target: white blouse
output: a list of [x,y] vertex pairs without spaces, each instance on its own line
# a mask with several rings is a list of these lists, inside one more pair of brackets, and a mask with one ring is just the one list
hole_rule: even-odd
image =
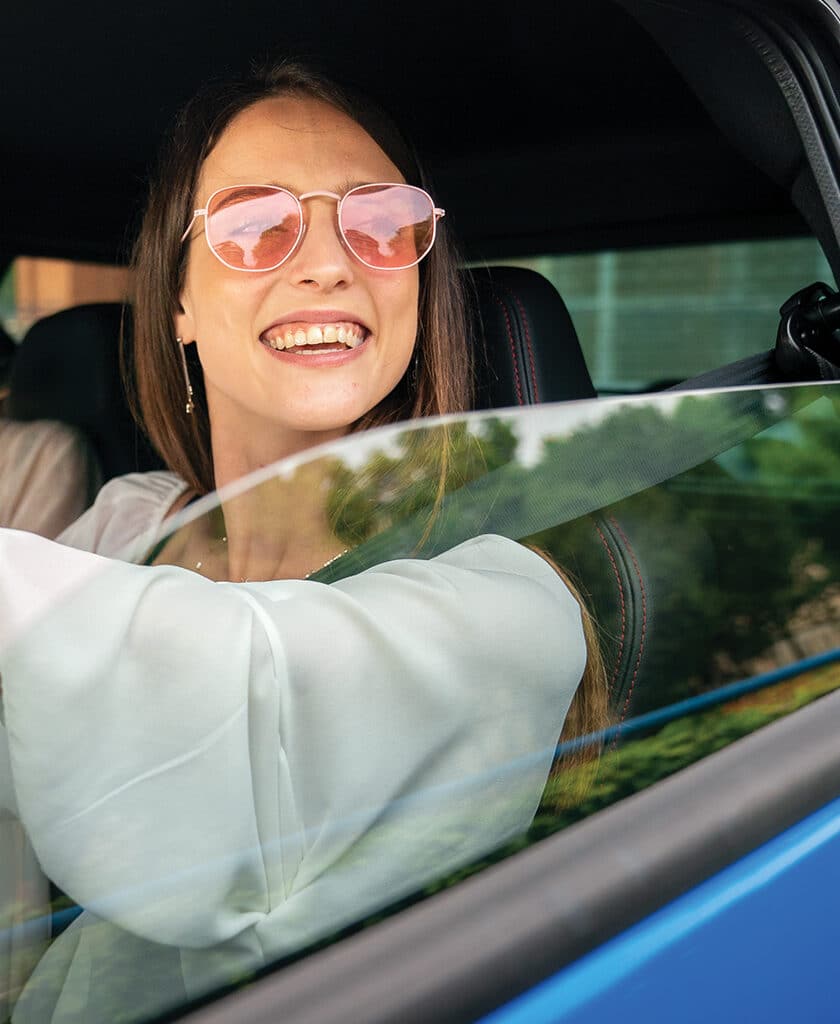
[[168,471],[155,471],[144,473],[135,473],[112,479],[101,488],[93,505],[56,538],[61,543],[84,551],[135,562],[142,558],[176,500],[187,490],[188,485],[177,475]]
[[[428,561],[402,558],[330,585],[304,580],[217,584],[178,567],[132,565],[14,531],[0,530],[0,653],[5,731],[0,727],[0,771],[4,746],[15,785],[0,788],[6,814],[20,815],[45,873],[81,905],[132,935],[180,948],[184,978],[190,974],[188,951],[229,944],[259,960],[288,953],[414,890],[524,831],[535,813],[571,700],[587,659],[578,605],[559,576],[536,554],[503,537],[480,536]],[[161,518],[185,485],[171,474],[148,474],[110,483],[93,509],[63,536],[68,543],[115,553]]]

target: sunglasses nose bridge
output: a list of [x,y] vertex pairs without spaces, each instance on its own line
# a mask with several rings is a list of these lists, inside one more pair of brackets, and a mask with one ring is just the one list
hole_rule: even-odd
[[318,190],[305,193],[298,196],[298,199],[301,203],[312,198],[319,197],[325,197],[340,203],[342,197],[338,194],[330,191],[322,190]]
[[339,212],[341,208],[342,196],[334,192],[323,190],[318,190],[301,194],[297,196],[301,211],[301,224],[300,235],[294,253],[298,253],[304,245],[305,240],[310,233],[310,222],[312,218],[308,213],[304,204],[310,199],[326,199],[335,204],[331,222],[332,230],[336,239],[344,250],[348,249],[339,221]]
[[[301,208],[302,214],[301,219],[302,231],[305,235],[307,224],[307,218],[303,206],[306,201],[317,198],[324,198],[336,202],[335,215],[335,223],[338,227],[339,214],[342,198],[340,195],[334,192],[323,190],[318,190],[300,194],[297,198]],[[339,229],[339,235],[341,234]]]

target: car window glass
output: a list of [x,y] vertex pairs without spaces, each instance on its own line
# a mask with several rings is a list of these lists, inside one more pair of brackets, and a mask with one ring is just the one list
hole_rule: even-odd
[[[137,565],[56,552],[50,572],[79,571],[60,599],[39,604],[23,586],[0,652],[15,781],[0,777],[7,814],[30,822],[43,866],[65,890],[47,909],[43,888],[7,907],[7,948],[22,980],[15,992],[20,1020],[50,1018],[57,1006],[85,1003],[88,1019],[144,1019],[291,959],[387,909],[428,896],[705,756],[840,685],[836,604],[840,549],[834,525],[840,475],[837,390],[829,385],[630,397],[471,415],[368,432],[264,471],[189,506],[162,531],[136,538],[127,554]],[[539,549],[584,597],[596,621],[610,689],[610,715],[593,738],[589,721],[568,715],[562,731],[534,729],[536,646],[551,652],[553,699],[560,701],[574,644],[559,603],[547,628],[536,590],[526,588],[532,574],[554,595],[555,569],[529,552],[518,562],[508,546],[515,541]],[[260,512],[268,578],[293,518],[321,507],[338,548],[295,568],[307,580],[242,582],[224,538],[241,502]],[[425,591],[443,558],[495,535],[479,560],[460,555],[439,589]],[[27,715],[23,697],[49,703],[49,718]],[[11,871],[18,883],[38,872],[25,858]],[[40,669],[24,694],[14,680],[34,664]],[[476,664],[486,676],[477,691],[465,685]],[[44,923],[52,915],[56,938],[47,949]],[[373,681],[378,665],[402,666]],[[257,763],[273,742],[274,761]],[[307,762],[303,778],[286,769]]]
[[529,267],[549,278],[565,300],[575,324],[593,381],[600,392],[633,392],[675,382],[772,347],[779,321],[778,309],[789,296],[814,281],[834,281],[828,263],[817,241],[811,237],[732,242],[541,257],[506,262]]

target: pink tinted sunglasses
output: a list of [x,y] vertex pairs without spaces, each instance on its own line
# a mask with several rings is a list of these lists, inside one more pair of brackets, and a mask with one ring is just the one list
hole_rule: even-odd
[[286,188],[272,185],[240,185],[221,188],[210,195],[204,208],[196,210],[180,242],[185,242],[198,216],[205,217],[205,238],[212,253],[228,268],[249,272],[261,272],[277,268],[293,254],[307,230],[301,202],[316,197],[326,197],[337,201],[337,222],[341,237],[349,252],[365,266],[380,270],[401,270],[414,266],[428,254],[435,242],[437,222],[446,212],[436,207],[430,195],[418,187],[397,183],[374,183],[354,187],[342,196],[330,191],[313,191],[297,196]]

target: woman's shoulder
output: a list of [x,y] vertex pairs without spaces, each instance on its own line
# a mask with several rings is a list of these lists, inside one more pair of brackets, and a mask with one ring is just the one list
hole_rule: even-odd
[[554,597],[571,601],[577,608],[577,604],[564,579],[547,559],[530,547],[501,535],[483,534],[467,540],[425,562],[413,560],[390,563],[377,567],[373,571],[399,566],[401,571],[412,570],[421,572],[430,571],[434,572],[465,571],[464,579],[473,577],[477,580],[495,581],[502,585],[513,578],[536,583]]
[[[465,630],[474,630],[482,645],[495,632],[494,642],[511,643],[518,648],[541,635],[545,642],[531,645],[536,652],[558,644],[568,652],[569,645],[585,653],[580,604],[562,575],[548,560],[532,548],[503,536],[488,534],[474,537],[428,560],[413,558],[384,562],[331,586],[365,600],[373,610],[379,601],[396,604],[396,614],[411,617],[422,606],[449,607],[454,639],[459,643],[466,638]],[[442,642],[443,633],[440,629],[435,631],[436,642]]]
[[500,571],[528,577],[555,581],[559,578],[556,570],[545,558],[529,546],[497,534],[482,534],[467,540],[435,557],[434,561],[462,565],[468,568],[489,571]]
[[145,473],[134,473],[112,479],[100,491],[92,507],[62,533],[57,539],[61,544],[111,557],[131,558],[136,554],[131,547],[139,542],[145,543],[145,538],[158,528],[178,498],[187,490],[188,486],[182,478],[169,471],[153,471]]

